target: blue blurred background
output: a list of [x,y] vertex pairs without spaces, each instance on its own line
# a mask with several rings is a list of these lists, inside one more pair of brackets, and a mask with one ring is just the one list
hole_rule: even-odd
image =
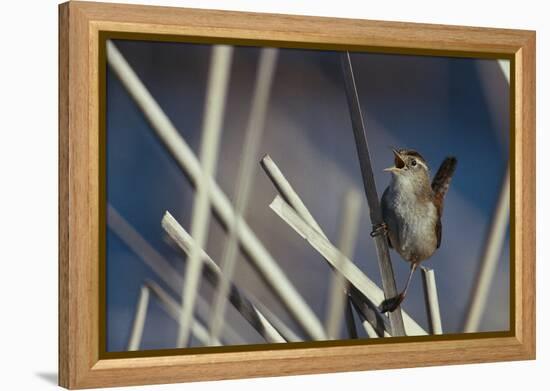
[[[440,249],[426,264],[436,272],[444,333],[460,333],[486,233],[505,172],[509,146],[509,87],[496,60],[361,53],[353,53],[352,57],[360,99],[364,111],[378,190],[380,195],[391,179],[382,169],[392,164],[391,146],[414,148],[426,158],[434,174],[445,155],[458,157],[458,167],[447,197],[443,219],[443,241]],[[257,161],[268,152],[300,195],[331,241],[335,243],[344,193],[351,187],[363,191],[341,71],[339,53],[327,51],[280,49],[263,139]],[[183,274],[185,260],[166,238],[160,224],[164,212],[169,210],[188,231],[194,192],[188,180],[156,136],[143,115],[114,74],[107,67],[107,200],[164,258]],[[184,138],[198,155],[207,76],[211,47],[204,45],[119,40],[114,42]],[[277,193],[258,164],[250,203],[247,208],[247,221],[320,319],[325,319],[331,272],[324,259],[267,207]],[[139,290],[144,280],[152,278],[177,298],[180,293],[170,290],[135,253],[108,228],[107,236],[107,351],[126,351]],[[216,178],[227,196],[233,193],[249,110],[260,49],[252,47],[236,47],[234,55]],[[490,292],[489,304],[481,325],[481,331],[500,331],[509,329],[509,242],[507,238]],[[175,348],[177,324],[152,300],[149,308],[141,349]],[[240,256],[235,282],[247,290],[299,333],[298,328],[252,267]],[[367,206],[363,199],[360,235],[355,251],[354,262],[381,287]],[[415,278],[403,307],[426,329],[427,322],[419,273]],[[221,226],[213,219],[206,250],[216,262],[220,259],[225,235]],[[261,337],[237,315],[228,313],[229,320],[250,343],[263,343]],[[403,286],[409,269],[396,252],[391,252],[399,290]],[[205,281],[199,290],[202,297],[211,301],[212,291]]]

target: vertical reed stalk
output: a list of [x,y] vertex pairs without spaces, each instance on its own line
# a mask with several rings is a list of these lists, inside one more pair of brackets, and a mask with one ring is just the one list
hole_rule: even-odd
[[[334,246],[301,218],[292,207],[285,202],[281,197],[277,195],[270,205],[271,209],[321,254],[333,268],[336,268],[339,258],[344,256]],[[353,302],[356,307],[367,307],[380,305],[384,298],[384,294],[377,285],[361,272],[359,268],[348,259],[345,256],[339,271],[349,282],[352,288],[355,288],[362,296],[358,296],[352,295]],[[415,320],[403,312],[405,324],[407,325],[407,331],[409,335],[427,335],[426,331],[421,328]],[[377,323],[381,327],[387,327],[384,321],[385,317],[371,310],[365,313],[373,318],[368,320]]]
[[[177,163],[195,187],[203,174],[202,166],[194,153],[156,101],[112,42],[107,41],[107,60],[109,65],[150,123],[152,129],[166,147]],[[239,242],[247,256],[260,273],[288,311],[310,338],[319,340],[325,338],[323,325],[312,310],[286,276],[277,263],[245,221],[243,220],[237,233]],[[230,201],[213,178],[209,178],[210,201],[217,217],[225,228],[231,225],[235,219],[240,219],[236,215]]]
[[261,52],[257,73],[254,93],[252,97],[252,105],[245,135],[240,165],[235,188],[235,214],[243,218],[234,219],[233,224],[228,225],[228,235],[222,255],[220,267],[222,271],[217,293],[214,302],[212,315],[210,321],[210,338],[213,340],[217,339],[222,328],[228,295],[238,257],[238,243],[237,232],[239,228],[239,222],[243,221],[246,206],[248,202],[254,175],[255,161],[261,141],[264,128],[265,116],[267,111],[270,93],[277,57],[277,49],[271,48],[264,48]]
[[[284,201],[276,198],[270,206],[281,217],[301,236],[306,236],[300,222],[296,221],[297,226],[284,219],[276,208],[280,206],[286,210],[285,204],[291,207],[305,224],[320,236],[316,241],[310,243],[325,259],[333,269],[336,261],[326,257],[334,255],[329,251],[325,250],[332,245],[297,193],[270,156],[266,154],[261,162],[263,168]],[[364,277],[364,284],[359,288],[352,283],[349,286],[349,299],[363,320],[367,319],[380,335],[391,335],[391,327],[386,317],[379,312],[377,306],[384,298],[383,292],[367,277],[357,269],[358,273]],[[408,333],[414,335],[425,335],[426,333],[411,317],[405,314]],[[353,327],[348,309],[348,330]],[[347,265],[341,265],[340,274]],[[346,280],[351,281],[345,274]]]
[[326,324],[327,336],[331,339],[339,339],[341,323],[347,302],[348,283],[344,276],[338,271],[346,257],[353,260],[353,251],[355,247],[359,222],[360,210],[360,196],[356,191],[350,190],[346,195],[344,202],[342,217],[340,225],[339,249],[341,256],[337,261],[337,264],[332,274],[332,279],[329,297]]
[[139,350],[141,344],[145,322],[147,314],[148,305],[149,301],[149,290],[145,287],[140,288],[140,293],[136,309],[129,342],[128,347],[128,351],[135,351]]
[[212,57],[210,66],[203,120],[202,138],[200,154],[200,159],[203,171],[198,180],[191,218],[191,234],[195,241],[187,261],[181,300],[183,308],[181,313],[180,324],[177,340],[177,347],[186,347],[188,344],[195,304],[195,299],[198,293],[200,277],[202,270],[202,262],[200,258],[201,251],[207,241],[210,218],[210,178],[215,176],[215,171],[218,154],[219,143],[231,66],[233,48],[229,46],[218,45],[213,47]]
[[[485,309],[488,298],[491,282],[496,271],[499,257],[501,253],[507,230],[510,212],[510,168],[509,164],[502,183],[501,190],[497,204],[493,214],[491,225],[488,232],[480,264],[479,272],[476,274],[477,278],[470,296],[470,302],[464,322],[463,328],[464,332],[474,332],[478,331],[482,316]],[[510,60],[498,60],[498,64],[508,84],[510,83]]]
[[508,169],[505,175],[498,201],[494,212],[481,258],[479,270],[476,274],[476,280],[470,297],[470,301],[463,328],[464,332],[474,332],[478,331],[482,316],[485,310],[492,281],[497,268],[498,262],[506,236],[510,212],[510,173]]
[[[363,118],[355,81],[350,55],[349,51],[342,54],[342,64],[344,76],[346,92],[352,125],[363,182],[370,212],[370,218],[374,232],[384,224],[374,177]],[[375,235],[374,240],[377,251],[379,268],[381,273],[384,293],[386,298],[392,298],[398,295],[393,269],[390,258],[386,235]],[[392,329],[392,335],[397,336],[404,336],[405,332],[401,310],[399,307],[389,314],[390,321]]]
[[[255,330],[269,342],[275,343],[286,342],[286,341],[275,328],[267,320],[263,315],[235,285],[231,284],[229,292],[229,299],[235,307],[251,325]],[[190,253],[195,245],[193,239],[177,221],[173,217],[168,211],[162,219],[162,225],[165,230],[172,239],[186,254]],[[206,265],[205,272],[205,276],[215,288],[219,283],[222,278],[222,273],[220,269],[202,248],[199,255],[201,262]]]
[[[107,223],[110,230],[134,253],[138,256],[140,260],[152,270],[160,279],[164,283],[174,292],[179,292],[183,283],[183,276],[157,251],[126,221],[111,204],[107,204]],[[246,342],[233,328],[229,323],[223,330],[223,339],[230,344],[238,345]],[[208,319],[211,310],[209,305],[199,294],[196,304],[196,312],[201,319]]]

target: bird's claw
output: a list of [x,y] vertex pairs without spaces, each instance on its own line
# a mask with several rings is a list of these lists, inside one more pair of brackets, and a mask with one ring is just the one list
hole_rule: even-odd
[[400,305],[404,298],[404,294],[400,294],[396,296],[385,300],[380,304],[379,308],[380,312],[384,313],[389,312],[393,312]]
[[382,235],[386,236],[388,232],[388,228],[386,223],[383,222],[374,226],[372,231],[370,234],[371,237],[374,237]]

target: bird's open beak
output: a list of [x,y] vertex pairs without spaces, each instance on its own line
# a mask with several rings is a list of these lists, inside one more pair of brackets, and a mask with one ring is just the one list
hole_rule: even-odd
[[393,172],[398,172],[405,167],[405,162],[404,160],[396,149],[392,148],[392,152],[394,153],[394,162],[395,166],[384,169],[384,171]]

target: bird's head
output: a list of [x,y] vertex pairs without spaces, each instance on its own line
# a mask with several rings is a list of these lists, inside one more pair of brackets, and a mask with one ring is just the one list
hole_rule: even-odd
[[385,171],[392,173],[393,178],[396,179],[406,180],[415,182],[418,181],[429,181],[429,168],[424,158],[417,151],[410,149],[401,149],[391,148],[394,155],[394,166],[385,169]]

